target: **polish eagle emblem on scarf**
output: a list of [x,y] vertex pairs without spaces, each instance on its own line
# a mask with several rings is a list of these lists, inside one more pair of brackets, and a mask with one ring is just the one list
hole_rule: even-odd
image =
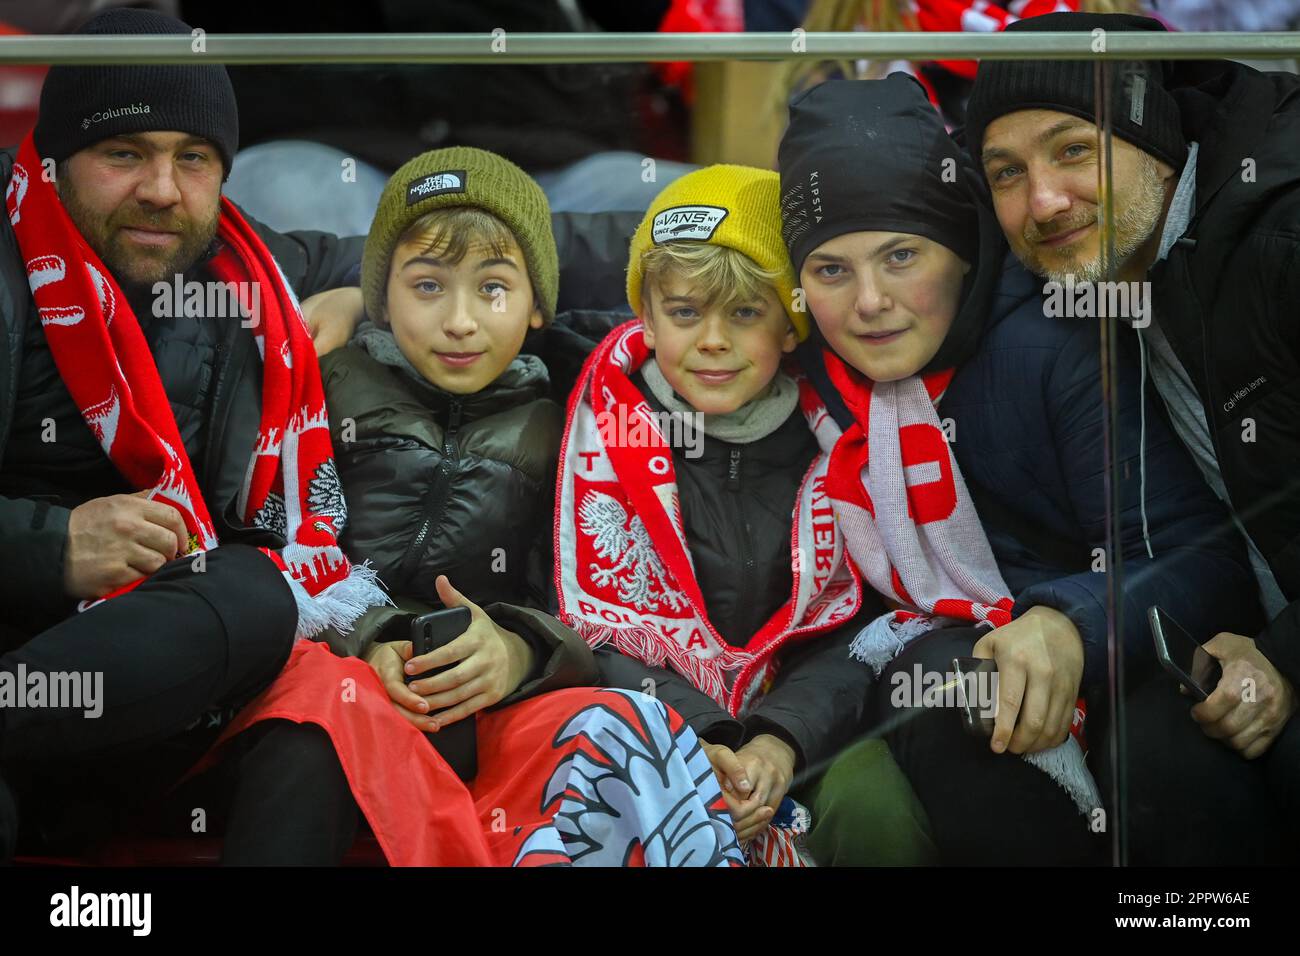
[[579,509],[580,531],[592,539],[592,546],[597,558],[612,564],[591,563],[589,569],[593,583],[598,587],[607,587],[617,582],[619,600],[639,610],[656,610],[662,605],[676,612],[686,606],[685,595],[667,582],[667,571],[641,518],[633,514],[630,523],[627,511],[617,499],[608,494],[592,490],[587,493]]

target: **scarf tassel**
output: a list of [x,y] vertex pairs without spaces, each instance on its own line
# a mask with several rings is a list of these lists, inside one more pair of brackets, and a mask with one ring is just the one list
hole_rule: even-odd
[[873,619],[854,639],[849,648],[850,656],[872,667],[875,676],[879,677],[884,668],[914,639],[942,625],[939,619],[923,615],[912,617],[895,624],[894,611]]
[[1051,749],[1022,755],[1025,761],[1048,775],[1071,796],[1080,814],[1087,815],[1102,807],[1100,794],[1092,775],[1087,769],[1084,754],[1076,738],[1069,735],[1065,742]]
[[342,633],[350,632],[354,623],[370,606],[391,605],[391,601],[380,585],[376,570],[367,563],[353,564],[346,577],[313,595],[287,570],[282,572],[292,591],[298,608],[298,637],[313,639],[329,626]]

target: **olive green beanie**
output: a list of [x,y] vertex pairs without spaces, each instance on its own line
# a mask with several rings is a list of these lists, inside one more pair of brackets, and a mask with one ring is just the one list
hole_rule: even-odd
[[425,152],[407,162],[393,174],[382,193],[362,255],[361,285],[367,313],[373,320],[382,316],[392,254],[402,235],[415,221],[433,209],[464,206],[480,208],[501,220],[510,229],[524,255],[534,293],[547,324],[553,319],[558,295],[559,267],[548,202],[539,184],[515,164],[494,153],[470,147],[452,147]]

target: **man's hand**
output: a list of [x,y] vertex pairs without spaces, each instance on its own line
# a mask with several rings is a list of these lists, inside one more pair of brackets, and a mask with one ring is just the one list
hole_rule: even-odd
[[71,510],[64,556],[64,584],[67,595],[79,599],[97,598],[155,571],[188,549],[188,534],[180,514],[173,506],[145,498],[147,491],[92,499]]
[[973,653],[978,658],[995,658],[998,669],[998,705],[994,731],[990,745],[994,752],[1030,753],[1054,747],[1064,742],[1070,730],[1083,669],[1084,656],[1081,637],[1069,618],[1054,609],[1038,605],[1013,621],[988,633],[976,643]]
[[364,315],[364,304],[361,289],[357,287],[343,287],[311,295],[300,303],[302,313],[311,334],[318,358],[333,350],[346,345]]
[[435,676],[412,682],[408,687],[427,702],[432,731],[445,727],[498,702],[516,690],[532,668],[533,656],[530,646],[518,635],[495,624],[484,611],[455,589],[445,575],[439,575],[435,583],[440,598],[447,609],[462,606],[469,608],[472,614],[470,627],[453,641],[429,653],[406,661],[406,674],[419,674],[444,665],[455,664],[452,668]]
[[1221,662],[1223,673],[1218,685],[1208,698],[1191,709],[1191,714],[1207,736],[1222,741],[1246,759],[1253,759],[1265,753],[1297,710],[1298,703],[1295,691],[1290,683],[1258,649],[1253,638],[1222,631],[1204,645],[1206,650]]

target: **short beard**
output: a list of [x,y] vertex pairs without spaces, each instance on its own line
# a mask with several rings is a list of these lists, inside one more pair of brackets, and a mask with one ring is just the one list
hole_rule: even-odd
[[[1136,188],[1116,216],[1114,226],[1115,263],[1117,270],[1151,237],[1159,223],[1165,205],[1165,188],[1156,161],[1145,153],[1139,157]],[[1047,268],[1039,257],[1031,252],[1026,252],[1023,263],[1033,273],[1054,282],[1065,284],[1072,278],[1074,283],[1097,282],[1104,280],[1103,258],[1098,247],[1097,254],[1087,261],[1080,261],[1077,252],[1073,259],[1073,265],[1055,270]],[[1069,232],[1086,222],[1066,224],[1055,232],[1060,233]],[[1033,250],[1036,237],[1025,236],[1027,248]]]
[[[81,199],[69,177],[63,176],[58,179],[60,198],[71,219],[128,297],[146,294],[158,281],[168,281],[188,271],[210,247],[216,235],[219,216],[219,204],[207,221],[195,222],[174,211],[166,212],[151,211],[137,204],[124,204],[106,216],[89,208]],[[146,252],[132,252],[125,248],[120,232],[121,227],[134,225],[168,229],[178,232],[181,242],[173,252],[151,256]]]

